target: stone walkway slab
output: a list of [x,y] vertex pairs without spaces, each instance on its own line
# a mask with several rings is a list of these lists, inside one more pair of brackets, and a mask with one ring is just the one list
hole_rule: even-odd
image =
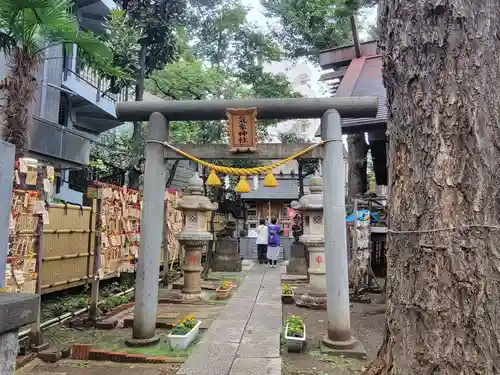
[[249,270],[245,278],[219,315],[204,335],[201,342],[195,347],[191,356],[179,370],[178,375],[281,375],[280,336],[282,320],[280,269],[272,269],[257,265],[253,265]]
[[244,331],[247,323],[247,319],[243,320],[227,319],[218,319],[214,321],[209,330],[204,334],[202,338],[202,342],[209,342],[236,343],[240,343]]
[[190,358],[186,361],[176,375],[224,375],[228,374],[233,364],[236,352],[238,348],[238,344],[226,343],[218,343],[207,342],[198,344],[196,347]]
[[273,358],[269,359],[263,358],[237,358],[234,363],[230,372],[229,375],[281,375],[281,358]]
[[280,358],[280,330],[273,331],[251,330],[246,330],[241,342],[237,353],[237,357],[250,358]]

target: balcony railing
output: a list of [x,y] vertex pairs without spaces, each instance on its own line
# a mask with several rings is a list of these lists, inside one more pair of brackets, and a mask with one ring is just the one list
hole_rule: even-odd
[[122,88],[119,93],[112,93],[110,89],[112,87],[110,79],[102,77],[92,69],[87,67],[78,67],[74,70],[64,67],[64,79],[66,82],[68,75],[72,74],[76,79],[84,82],[96,89],[96,102],[100,101],[104,98],[113,102],[119,102],[128,101],[128,96],[130,88]]
[[72,130],[40,118],[34,117],[34,125],[29,137],[31,151],[80,164],[88,164],[89,160],[90,146],[90,140],[77,131]]

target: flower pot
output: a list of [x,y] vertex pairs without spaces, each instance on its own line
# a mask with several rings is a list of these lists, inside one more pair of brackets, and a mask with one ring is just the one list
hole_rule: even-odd
[[294,293],[292,289],[292,294],[281,294],[281,299],[284,304],[293,304],[295,302],[294,299]]
[[373,226],[369,229],[371,229],[371,233],[387,233],[387,227],[381,227]]
[[167,336],[169,340],[171,346],[173,350],[185,350],[191,343],[197,335],[199,331],[199,328],[201,324],[201,321],[198,321],[194,328],[186,334],[184,335],[176,335],[170,334]]
[[301,352],[304,346],[306,339],[306,327],[304,324],[304,333],[303,337],[298,337],[288,336],[288,325],[287,323],[285,330],[285,338],[288,352],[292,352],[297,353]]
[[216,296],[217,300],[222,300],[226,299],[230,297],[232,293],[232,286],[228,289],[223,289],[217,288],[216,291]]

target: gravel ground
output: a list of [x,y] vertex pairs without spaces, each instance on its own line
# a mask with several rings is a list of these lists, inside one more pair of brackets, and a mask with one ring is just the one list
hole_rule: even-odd
[[[286,348],[282,349],[283,364],[282,375],[334,375],[348,375],[359,374],[369,361],[375,358],[383,338],[383,330],[385,319],[384,315],[385,309],[383,304],[375,303],[381,299],[381,295],[372,295],[373,304],[354,303],[351,309],[351,326],[354,334],[364,345],[367,352],[368,361],[361,361],[324,355],[319,351],[321,339],[327,330],[327,314],[325,310],[314,310],[296,307],[295,305],[283,305],[283,318],[290,314],[303,316],[305,320],[307,333],[307,343],[306,348],[302,354],[287,353]],[[304,285],[296,284],[295,295],[299,296],[306,290]]]
[[180,367],[180,364],[123,364],[111,362],[105,362],[64,360],[54,364],[44,363],[38,360],[36,360],[15,373],[15,375],[118,375],[174,375]]

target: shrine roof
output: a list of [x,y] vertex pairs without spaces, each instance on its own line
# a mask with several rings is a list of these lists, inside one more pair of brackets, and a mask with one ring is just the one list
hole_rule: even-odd
[[[388,117],[386,90],[383,83],[382,74],[382,59],[380,55],[364,57],[352,60],[346,72],[341,81],[336,93],[333,97],[357,97],[374,96],[378,98],[378,108],[376,118],[342,118],[342,126],[345,133],[349,133],[348,129],[359,129],[363,128],[364,131],[377,130],[384,128]],[[315,135],[320,137],[320,128]]]
[[243,200],[281,200],[288,201],[297,200],[299,197],[299,185],[297,179],[292,179],[288,176],[286,176],[287,180],[279,178],[282,176],[275,176],[278,182],[278,187],[264,187],[263,180],[263,176],[259,180],[259,187],[253,191],[252,181],[248,181],[252,189],[251,193],[244,193],[240,195]]

